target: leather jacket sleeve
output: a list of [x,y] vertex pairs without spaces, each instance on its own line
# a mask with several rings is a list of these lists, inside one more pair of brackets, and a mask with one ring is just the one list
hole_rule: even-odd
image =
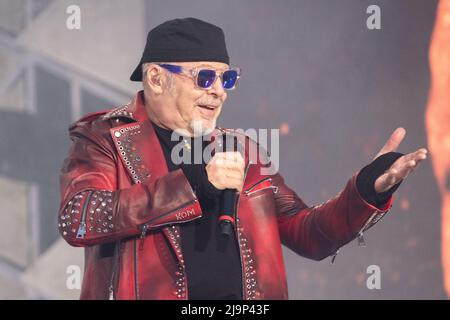
[[358,191],[356,184],[357,172],[348,182],[343,190],[333,198],[321,204],[314,206],[308,206],[284,183],[284,179],[278,174],[273,177],[272,184],[277,187],[277,191],[274,195],[276,203],[278,224],[282,243],[300,255],[316,260],[321,260],[336,252],[342,246],[358,236],[362,236],[362,232],[373,226],[390,208],[393,202],[392,195],[381,207],[376,207],[365,201]]
[[202,215],[198,201],[190,185],[181,169],[169,173],[154,181],[148,180],[124,189],[118,189],[118,182],[119,176],[117,168],[119,162],[106,138],[93,129],[93,124],[87,124],[71,129],[71,135],[72,145],[61,169],[60,180],[61,202],[58,216],[60,233],[68,243],[74,246],[87,246],[115,241],[122,238],[136,236],[140,234],[144,235],[147,230],[158,228],[164,225],[189,221]]

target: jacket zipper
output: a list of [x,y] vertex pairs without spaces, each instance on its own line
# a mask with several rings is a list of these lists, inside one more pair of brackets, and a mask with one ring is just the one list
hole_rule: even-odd
[[114,283],[115,277],[118,272],[118,267],[120,259],[120,247],[121,243],[119,239],[116,243],[115,248],[114,264],[110,280],[109,291],[109,300],[114,300]]
[[138,251],[137,241],[138,240],[134,239],[134,278],[135,290],[135,294],[136,300],[140,300],[139,291],[138,272]]
[[383,214],[377,219],[376,223],[383,218],[387,211],[383,213],[383,212],[377,210],[372,214],[363,227],[358,233],[358,245],[361,246],[366,246],[365,240],[363,234],[368,228],[369,224],[371,224],[375,219],[379,213]]
[[271,185],[252,191],[256,186],[267,181],[270,181],[271,183],[272,179],[271,178],[267,178],[261,181],[244,191],[244,192],[246,196],[250,196],[261,191],[269,189],[273,189],[274,191],[272,192],[277,193],[278,191],[278,187],[276,186]]
[[379,211],[375,211],[366,222],[359,232],[358,233],[358,246],[366,247],[366,244],[363,233],[366,229],[369,224],[373,221],[378,212]]
[[[251,186],[249,187],[245,190],[244,191],[245,194],[248,195],[248,193],[252,193],[252,191],[250,190],[252,190],[257,186],[262,183],[266,181],[272,181],[272,178],[266,178],[264,179],[259,181],[255,183]],[[265,189],[264,187],[263,189]]]
[[144,239],[148,228],[147,224],[145,224],[141,227],[141,231],[140,240],[139,249],[141,250],[143,249]]
[[[148,230],[149,226],[150,223],[154,221],[164,217],[171,214],[172,213],[181,209],[182,208],[194,203],[198,200],[194,199],[166,213],[155,218],[149,220],[143,224],[139,227],[141,231],[139,248],[142,249],[145,236]],[[175,224],[172,220],[171,222],[169,222],[157,225],[154,227],[161,227],[165,225]]]
[[[369,218],[364,225],[357,234],[357,236],[358,246],[362,247],[366,247],[366,243],[364,237],[364,232],[366,228],[373,220],[379,211],[375,211]],[[333,264],[340,250],[340,249],[343,246],[339,247],[333,255],[332,257],[331,264]]]
[[86,233],[86,222],[85,222],[87,210],[90,200],[91,196],[93,192],[94,191],[90,190],[87,196],[83,207],[83,211],[79,227],[77,233],[76,237],[77,239],[82,238],[84,238]]
[[[196,202],[198,200],[194,199],[182,205],[159,216],[149,220],[146,222],[142,224],[140,228],[143,232],[147,230],[149,224],[154,221],[162,218],[176,211],[180,210],[180,209],[189,205]],[[173,222],[169,222],[171,223],[166,223],[169,224],[173,224]],[[164,225],[165,224],[161,224],[160,226]]]

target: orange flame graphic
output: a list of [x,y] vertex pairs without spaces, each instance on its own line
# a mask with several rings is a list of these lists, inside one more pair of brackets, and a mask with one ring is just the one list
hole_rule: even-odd
[[442,200],[441,246],[442,264],[443,269],[444,289],[450,298],[450,0],[440,0],[437,10],[436,19],[431,41],[429,52],[429,58],[431,74],[431,85],[425,117],[425,123],[427,134],[429,151],[432,156],[431,161]]

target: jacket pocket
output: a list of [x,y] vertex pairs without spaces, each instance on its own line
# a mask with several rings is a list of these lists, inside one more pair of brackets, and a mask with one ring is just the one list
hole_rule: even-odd
[[273,190],[273,194],[278,192],[278,187],[272,185],[272,178],[266,178],[254,184],[245,190],[244,189],[244,193],[247,197],[252,195],[269,189]]

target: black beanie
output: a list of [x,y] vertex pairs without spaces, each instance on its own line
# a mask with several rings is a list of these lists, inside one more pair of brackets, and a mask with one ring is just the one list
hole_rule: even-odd
[[146,45],[141,60],[131,76],[129,80],[136,81],[142,81],[142,64],[148,62],[180,62],[209,61],[220,62],[229,64],[229,57],[227,52],[223,30],[217,26],[195,18],[186,18],[182,19],[176,19],[167,21],[157,26],[148,33]]

